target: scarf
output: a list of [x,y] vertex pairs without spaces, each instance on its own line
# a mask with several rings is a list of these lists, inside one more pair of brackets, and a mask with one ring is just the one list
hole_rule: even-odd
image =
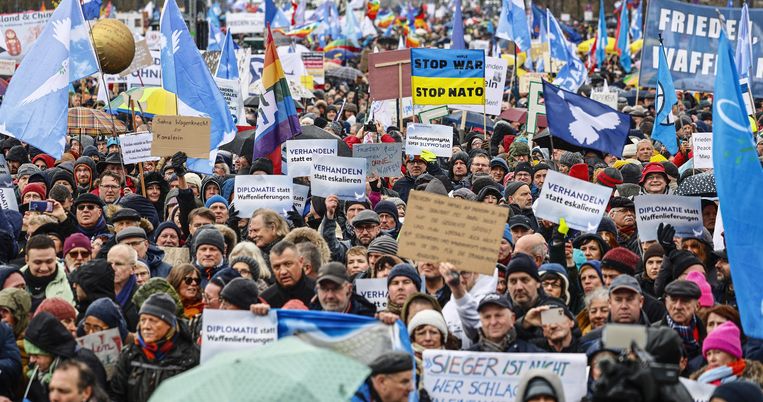
[[27,269],[23,274],[27,287],[33,297],[43,295],[48,285],[56,278],[58,266],[56,269],[51,275],[43,277],[39,277],[35,276],[31,273],[31,269]]
[[27,370],[27,377],[32,380],[36,378],[40,383],[44,385],[46,390],[51,381],[53,372],[55,371],[57,367],[60,363],[61,359],[60,357],[56,357],[52,362],[50,366],[47,371],[43,372],[39,370],[39,367],[35,365],[34,368]]
[[196,316],[201,314],[203,310],[203,302],[200,300],[196,301],[193,301],[187,304],[185,303],[183,304],[184,314],[186,318],[190,319]]
[[697,326],[697,320],[696,316],[692,317],[691,323],[688,325],[681,325],[673,321],[669,315],[666,315],[666,320],[669,326],[676,331],[682,340],[687,353],[691,356],[699,352],[700,346],[698,342],[699,338],[699,332]]
[[124,310],[126,303],[130,302],[129,301],[136,283],[136,279],[135,275],[130,275],[127,281],[120,291],[116,296],[116,301]]
[[401,315],[402,307],[403,306],[395,303],[394,303],[390,300],[388,300],[387,307],[386,311],[395,314],[399,316]]
[[618,232],[620,236],[619,236],[622,241],[626,241],[631,239],[636,231],[636,226],[635,224],[623,227],[617,227]]
[[154,343],[148,343],[143,340],[141,332],[139,330],[135,339],[135,344],[140,347],[145,357],[151,362],[155,360],[162,360],[166,354],[174,348],[174,342],[178,333],[173,327],[163,339]]
[[736,381],[741,375],[746,367],[745,359],[739,359],[732,363],[705,371],[697,380],[697,382],[711,384],[717,386],[722,384]]
[[108,232],[106,221],[103,215],[99,219],[97,223],[91,228],[85,228],[78,224],[76,227],[79,232],[85,234],[88,238],[92,238],[99,234]]
[[494,342],[489,340],[485,337],[482,329],[479,330],[480,338],[477,344],[480,346],[481,351],[488,352],[495,352],[502,353],[506,351],[510,344],[516,340],[516,330],[512,327],[503,339],[498,342]]

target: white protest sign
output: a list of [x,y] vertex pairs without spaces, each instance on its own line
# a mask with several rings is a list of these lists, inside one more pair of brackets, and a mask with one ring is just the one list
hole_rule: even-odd
[[591,93],[591,99],[595,100],[612,108],[613,109],[618,110],[617,106],[619,94],[618,92],[610,91],[595,91]]
[[604,213],[612,192],[611,188],[583,181],[564,174],[549,170],[537,202],[536,216],[556,223],[560,223],[560,218],[564,218],[568,226],[573,229],[592,233],[596,231]]
[[332,194],[336,195],[342,200],[353,200],[365,198],[366,182],[366,159],[332,156],[322,156],[313,160],[313,164],[311,172],[311,191],[314,196],[326,197]]
[[10,171],[7,165],[7,163],[4,156],[1,153],[0,155],[0,174],[10,174]]
[[692,137],[692,144],[694,167],[698,169],[703,168],[713,169],[712,132],[707,133],[694,133]]
[[103,365],[107,373],[108,377],[110,377],[116,365],[122,346],[122,340],[118,328],[112,328],[106,330],[83,336],[76,339],[78,344],[82,348],[87,349],[92,351]]
[[398,177],[402,175],[401,171],[402,153],[402,143],[376,143],[372,144],[356,144],[352,147],[353,157],[366,159],[367,163],[367,173],[369,176],[388,177]]
[[697,237],[703,235],[703,226],[701,202],[700,197],[687,197],[683,196],[647,194],[636,196],[634,200],[639,239],[643,242],[657,239],[657,229],[660,223],[672,225],[676,232],[676,237]]
[[14,60],[0,60],[0,76],[11,76],[15,73],[16,67],[16,61]]
[[135,41],[135,52],[132,63],[123,71],[118,76],[124,77],[137,70],[143,68],[153,65],[153,58],[148,44],[146,40]]
[[585,354],[574,354],[496,353],[436,350],[424,350],[423,357],[423,375],[424,387],[433,400],[446,401],[468,401],[472,402],[515,401],[517,390],[520,379],[524,373],[532,369],[548,369],[560,377],[564,391],[565,400],[580,401],[587,393],[586,368],[587,362]]
[[[422,111],[426,109],[426,105],[414,105],[411,97],[402,97],[403,108],[402,113],[403,111],[403,118],[407,118],[412,117],[416,114],[420,113]],[[393,108],[395,115],[397,115],[396,104],[395,100],[391,100],[391,104],[394,105]]]
[[453,128],[448,126],[433,124],[408,123],[407,127],[405,153],[411,155],[419,155],[425,150],[433,153],[437,156],[450,158],[452,156],[453,136]]
[[150,53],[153,63],[142,68],[138,68],[125,77],[122,77],[117,74],[104,76],[106,83],[127,83],[129,89],[136,86],[155,87],[161,86],[161,52],[158,50],[151,50]]
[[497,57],[486,57],[485,74],[486,91],[485,94],[485,106],[479,105],[450,105],[450,108],[481,113],[485,112],[489,115],[500,115],[508,67],[507,60]]
[[0,209],[5,209],[18,211],[18,206],[16,196],[13,188],[0,188]]
[[244,176],[236,175],[234,183],[234,202],[240,218],[251,218],[252,214],[256,209],[263,208],[271,209],[285,215],[286,211],[290,211],[293,205],[292,192],[292,178],[281,175],[250,175]]
[[694,402],[708,402],[710,398],[715,390],[716,386],[710,384],[700,383],[696,381],[681,377],[678,378],[681,383],[687,390],[691,396]]
[[293,184],[293,205],[301,214],[305,209],[310,188],[309,186],[298,184]]
[[227,104],[233,118],[234,124],[240,124],[245,121],[245,114],[243,100],[241,93],[241,86],[238,79],[233,79],[231,80],[219,78],[214,78],[216,84]]
[[202,337],[200,362],[203,364],[219,353],[252,349],[261,347],[275,341],[277,337],[277,320],[275,311],[271,310],[267,316],[255,315],[248,311],[218,310],[207,309],[203,312],[202,323]]
[[376,306],[378,312],[387,308],[388,296],[388,291],[387,280],[384,278],[364,278],[355,280],[355,293],[365,298]]
[[265,26],[265,22],[264,13],[226,13],[226,24],[227,28],[232,34],[247,33],[263,33]]
[[[527,122],[527,133],[533,135],[538,132],[538,117],[542,115],[546,116],[546,108],[542,98],[543,90],[543,86],[541,82],[532,81],[529,85],[528,107]],[[531,135],[528,140],[532,139]]]
[[156,161],[160,159],[160,157],[151,156],[151,146],[153,138],[153,134],[149,132],[139,132],[134,134],[124,134],[119,136],[121,153],[125,164],[130,164],[147,161]]
[[290,177],[298,177],[309,176],[312,166],[313,158],[323,156],[336,156],[338,144],[336,139],[312,139],[310,140],[292,140],[286,141],[287,167],[287,172]]

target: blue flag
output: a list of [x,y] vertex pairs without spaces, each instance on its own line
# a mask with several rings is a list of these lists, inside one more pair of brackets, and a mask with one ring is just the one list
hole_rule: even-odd
[[763,211],[760,207],[760,201],[763,196],[763,175],[742,97],[731,47],[725,33],[721,32],[719,42],[713,106],[713,156],[714,172],[725,232],[725,239],[734,289],[744,331],[748,337],[763,338],[763,313],[760,306],[763,292],[760,286],[760,280],[763,269],[760,263],[763,259],[763,249],[754,233],[758,233]]
[[527,18],[525,11],[523,0],[502,0],[502,7],[495,36],[503,39],[512,41],[522,50],[529,54],[531,47],[531,41]]
[[461,0],[455,0],[455,10],[453,20],[453,26],[451,38],[451,42],[450,49],[466,49],[466,46],[464,40],[463,22],[461,6]]
[[631,17],[630,35],[632,40],[635,41],[642,38],[643,34],[643,30],[642,28],[643,24],[643,20],[642,7],[643,0],[639,0],[639,5],[635,8]]
[[630,51],[629,28],[629,22],[627,5],[624,1],[620,13],[620,20],[618,25],[619,29],[617,34],[616,47],[618,51],[620,64],[626,73],[631,73],[631,63],[632,63]]
[[82,9],[83,15],[86,20],[93,20],[99,18],[102,4],[102,0],[84,0],[82,3]]
[[597,64],[599,68],[601,67],[603,62],[606,58],[606,48],[608,44],[608,38],[607,34],[604,7],[604,1],[600,0],[599,15],[599,19],[597,27],[595,57]]
[[543,86],[550,134],[561,139],[570,144],[584,148],[592,149],[620,157],[626,141],[630,126],[630,116],[619,112],[603,104],[589,98],[566,91],[544,81]]
[[752,56],[752,42],[751,35],[752,29],[748,6],[746,2],[742,6],[742,11],[738,27],[739,31],[735,55],[735,62],[737,66],[737,71],[740,78],[749,78]]
[[342,36],[356,44],[358,43],[362,36],[361,29],[354,12],[353,11],[348,2],[345,2],[346,7],[346,11],[345,15],[344,24],[342,28]]
[[661,44],[659,53],[658,76],[657,81],[655,102],[656,114],[655,123],[651,135],[652,139],[660,141],[672,155],[676,154],[678,150],[676,134],[675,122],[671,120],[672,112],[672,108],[678,101],[675,93],[675,89],[665,54],[664,48]]
[[567,62],[569,58],[568,48],[569,46],[568,42],[565,37],[563,32],[556,19],[552,14],[550,10],[546,8],[546,18],[547,36],[549,44],[550,53],[550,57],[560,61]]
[[238,79],[239,77],[238,64],[235,52],[235,44],[232,38],[231,30],[228,30],[223,45],[215,76],[218,78],[227,79]]
[[219,17],[221,12],[219,4],[215,3],[216,4],[209,8],[207,12],[208,32],[208,36],[207,51],[221,51],[222,42],[222,36]]
[[68,89],[71,82],[93,74],[98,71],[98,65],[86,23],[78,0],[63,0],[54,11],[37,40],[24,58],[9,85],[0,108],[0,131],[38,148],[57,159],[62,156],[65,146],[67,130],[68,98]]
[[564,62],[553,83],[561,88],[571,92],[576,92],[585,82],[587,75],[584,64],[577,54],[576,47],[565,39],[560,26],[558,22],[551,12],[547,9],[547,22],[550,47],[551,57]]
[[210,154],[209,159],[188,158],[187,165],[189,169],[197,172],[211,174],[218,147],[232,140],[237,131],[226,103],[193,40],[174,0],[166,0],[160,21],[162,84],[164,89],[177,95],[178,115],[210,117],[211,121]]
[[284,14],[275,4],[273,0],[265,0],[265,23],[273,28],[286,27],[286,28],[290,27],[290,23]]

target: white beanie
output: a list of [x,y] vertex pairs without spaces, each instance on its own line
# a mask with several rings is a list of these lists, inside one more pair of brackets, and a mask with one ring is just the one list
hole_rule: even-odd
[[441,333],[443,337],[443,344],[447,342],[448,332],[447,325],[442,314],[435,310],[423,310],[416,313],[407,325],[409,336],[412,336],[416,328],[425,325],[430,325],[438,329]]

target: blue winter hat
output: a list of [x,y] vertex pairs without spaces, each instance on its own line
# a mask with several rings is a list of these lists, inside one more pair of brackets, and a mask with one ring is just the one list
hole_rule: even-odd
[[117,137],[109,137],[106,144],[107,148],[113,145],[120,145]]
[[407,277],[413,281],[417,289],[420,289],[422,281],[421,278],[413,266],[407,263],[401,263],[394,266],[390,272],[387,278],[387,287],[391,283],[392,279],[399,276],[403,276]]
[[229,205],[226,199],[220,195],[215,195],[209,198],[208,198],[205,204],[205,208],[210,208],[212,204],[219,203],[223,203],[228,209]]
[[603,283],[604,282],[601,267],[601,262],[597,260],[589,260],[580,265],[579,272],[582,272],[586,267],[590,267],[594,269],[602,282]]
[[[123,316],[118,305],[108,298],[104,297],[96,300],[87,308],[84,317],[91,316],[97,318],[107,324],[111,328],[118,328],[122,340],[124,340],[128,333],[126,321]],[[85,335],[83,326],[84,320],[80,322],[80,324],[77,331],[79,336]]]
[[509,223],[508,225],[507,223],[505,226],[505,228],[503,234],[503,239],[506,239],[512,247],[513,249],[514,245]]

